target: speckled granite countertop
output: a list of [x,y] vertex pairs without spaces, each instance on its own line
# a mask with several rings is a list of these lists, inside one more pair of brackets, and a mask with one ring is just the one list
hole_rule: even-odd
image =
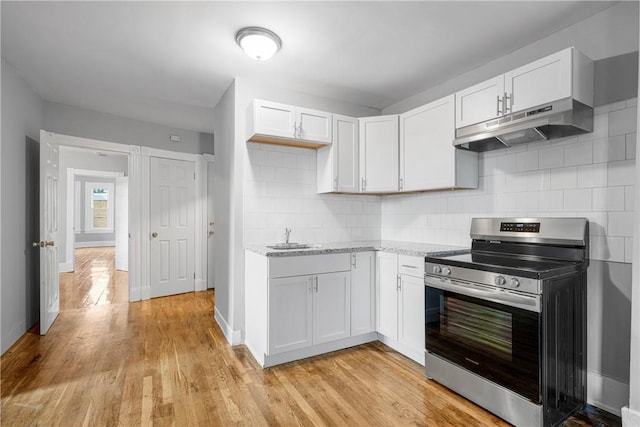
[[341,242],[317,244],[305,249],[283,250],[272,249],[262,245],[250,245],[244,249],[269,257],[279,257],[309,255],[315,255],[335,253],[371,251],[374,250],[414,256],[436,256],[446,253],[448,254],[468,251],[469,248],[456,246],[436,245],[432,244],[381,240],[383,241],[369,241]]

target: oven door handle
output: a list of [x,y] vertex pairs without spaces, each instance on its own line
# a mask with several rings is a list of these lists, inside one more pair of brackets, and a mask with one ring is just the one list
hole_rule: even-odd
[[542,311],[540,296],[532,295],[530,296],[512,292],[498,288],[466,282],[459,282],[452,279],[443,279],[427,276],[425,279],[426,286],[464,295],[480,299],[494,302],[538,313]]

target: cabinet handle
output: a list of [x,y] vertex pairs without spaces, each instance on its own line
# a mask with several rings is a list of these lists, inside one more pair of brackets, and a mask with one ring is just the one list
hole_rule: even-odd
[[505,112],[505,114],[509,112],[511,112],[511,106],[510,102],[511,98],[512,97],[508,96],[506,92],[504,92],[503,103],[503,109]]
[[415,269],[419,268],[416,266],[408,265],[404,264],[402,264],[402,267]]
[[401,291],[401,276],[399,275],[397,275],[397,290],[400,291]]
[[362,191],[365,191],[366,185],[366,181],[364,177],[362,177],[361,180],[361,185]]
[[337,191],[338,189],[338,179],[336,176],[334,179],[334,190]]
[[498,116],[502,115],[502,111],[500,109],[500,105],[502,101],[501,96],[499,95],[497,95],[496,113],[496,116]]
[[297,134],[298,129],[297,124],[296,120],[295,122],[294,120],[294,124],[293,128],[294,132],[293,137],[296,138],[298,137]]
[[316,275],[314,279],[315,281],[315,291],[317,294],[318,290],[318,278]]
[[403,178],[399,178],[399,190],[402,190],[403,188]]
[[352,260],[352,268],[356,269],[356,254],[354,253],[351,254]]

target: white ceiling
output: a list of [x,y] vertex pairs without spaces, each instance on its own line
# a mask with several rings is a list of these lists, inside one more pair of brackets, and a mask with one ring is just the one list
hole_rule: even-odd
[[[2,55],[43,99],[133,118],[162,123],[187,129],[209,132],[213,130],[213,109],[235,76],[255,79],[325,97],[378,108],[382,108],[446,81],[591,16],[616,3],[595,1],[567,2],[514,1],[510,2],[264,2],[1,2]],[[234,33],[243,26],[262,26],[277,32],[283,41],[283,48],[273,59],[262,63],[251,60],[235,44]]]

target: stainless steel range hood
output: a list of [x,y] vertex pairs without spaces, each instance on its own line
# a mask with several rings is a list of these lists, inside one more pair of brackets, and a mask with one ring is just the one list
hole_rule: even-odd
[[452,142],[456,148],[479,152],[503,148],[522,143],[566,137],[593,131],[593,108],[579,102],[571,98],[566,98],[561,100],[480,123],[462,128],[456,130],[456,139]]

